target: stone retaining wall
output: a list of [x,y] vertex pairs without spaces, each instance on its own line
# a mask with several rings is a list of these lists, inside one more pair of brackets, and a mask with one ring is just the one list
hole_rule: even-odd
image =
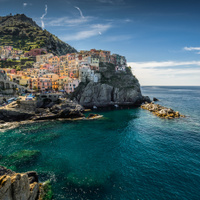
[[37,103],[35,100],[30,100],[24,101],[26,100],[21,100],[19,106],[20,104],[20,109],[28,111],[35,111]]

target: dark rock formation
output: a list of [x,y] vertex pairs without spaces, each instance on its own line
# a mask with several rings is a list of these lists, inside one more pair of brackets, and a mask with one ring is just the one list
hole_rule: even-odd
[[151,101],[149,97],[147,96],[143,96],[142,102],[152,103],[151,102]]
[[84,109],[82,106],[76,103],[67,101],[64,101],[63,103],[57,104],[50,108],[45,109],[41,109],[37,110],[37,114],[39,110],[42,110],[42,115],[38,114],[32,119],[35,120],[45,120],[50,119],[67,118],[77,118],[84,117],[83,113]]
[[14,171],[13,173],[13,171],[2,166],[0,166],[0,176],[7,175],[11,175],[15,173]]
[[2,121],[6,122],[21,121],[30,119],[33,115],[32,113],[23,111],[24,110],[10,109],[0,109],[0,120],[4,120]]
[[87,107],[94,107],[92,106],[102,107],[118,105],[126,106],[127,105],[135,105],[139,104],[140,105],[143,101],[143,99],[140,88],[140,84],[129,68],[126,68],[126,71],[115,72],[115,66],[111,64],[100,64],[101,81],[99,83],[89,82],[85,83],[81,83],[72,95],[71,98],[77,100],[82,106]]
[[155,101],[160,101],[158,99],[154,97],[153,100],[153,101],[157,102]]

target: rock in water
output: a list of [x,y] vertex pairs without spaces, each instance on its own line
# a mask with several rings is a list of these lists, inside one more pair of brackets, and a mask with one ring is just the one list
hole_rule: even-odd
[[158,104],[154,104],[153,102],[151,103],[146,103],[141,106],[142,109],[148,110],[157,116],[161,118],[171,119],[175,118],[186,117],[183,115],[179,115],[181,114],[177,111],[175,111],[170,108],[165,107]]
[[154,97],[153,100],[154,101],[160,101],[158,99]]

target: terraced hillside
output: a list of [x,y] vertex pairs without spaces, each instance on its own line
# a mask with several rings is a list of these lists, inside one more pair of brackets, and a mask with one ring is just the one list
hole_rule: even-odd
[[48,52],[54,53],[56,55],[63,55],[69,53],[76,52],[76,49],[75,49],[68,44],[60,40],[59,38],[38,26],[31,18],[29,18],[23,14],[16,14],[18,15],[10,16],[0,17],[0,46],[6,46],[8,45],[21,50],[28,51],[35,48],[46,48]]

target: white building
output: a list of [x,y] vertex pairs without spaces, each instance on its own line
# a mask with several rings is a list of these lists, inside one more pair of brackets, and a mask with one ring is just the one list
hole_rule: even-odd
[[79,73],[81,81],[82,82],[91,81],[95,82],[99,82],[101,77],[100,73],[95,73],[95,71],[90,69],[90,67],[88,66],[84,66],[80,69]]

